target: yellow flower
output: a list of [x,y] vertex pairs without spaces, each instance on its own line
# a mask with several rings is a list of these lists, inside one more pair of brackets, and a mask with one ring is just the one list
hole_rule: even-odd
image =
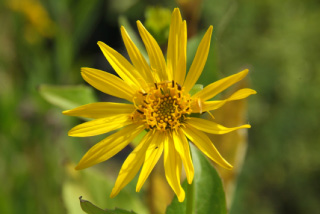
[[158,44],[141,23],[137,21],[138,29],[146,48],[150,62],[150,66],[130,38],[125,29],[121,26],[121,33],[132,64],[117,52],[102,42],[97,42],[104,55],[121,79],[109,73],[100,70],[89,68],[82,68],[81,72],[83,79],[100,91],[129,101],[132,104],[103,102],[88,104],[62,113],[68,115],[95,119],[79,125],[69,131],[69,136],[80,137],[85,137],[98,135],[119,129],[119,131],[109,136],[91,148],[80,161],[75,169],[83,169],[104,161],[112,157],[124,148],[143,131],[147,132],[137,147],[132,151],[123,164],[110,197],[115,197],[135,176],[142,167],[135,191],[139,191],[162,154],[164,154],[164,165],[166,179],[181,203],[185,199],[185,193],[180,184],[181,167],[183,162],[186,173],[188,183],[192,183],[194,172],[188,141],[190,141],[209,158],[224,168],[231,169],[231,165],[223,158],[205,133],[224,134],[242,128],[250,128],[250,125],[243,125],[238,127],[228,128],[214,122],[199,118],[192,117],[190,113],[197,113],[208,112],[221,107],[227,102],[242,99],[257,92],[247,88],[239,90],[225,100],[207,101],[243,78],[247,75],[248,69],[210,84],[202,90],[191,96],[189,92],[199,78],[207,59],[212,31],[212,25],[206,32],[199,46],[192,64],[186,76],[186,46],[187,40],[186,21],[181,18],[180,10],[176,8],[173,12],[170,28],[167,56],[166,61]]
[[22,13],[26,18],[28,22],[26,28],[26,32],[27,40],[32,42],[33,43],[34,42],[36,38],[32,38],[34,37],[34,31],[38,33],[42,36],[44,37],[51,38],[54,34],[54,30],[55,24],[51,19],[47,11],[43,6],[39,0],[23,0],[25,1],[17,0],[10,0],[12,1],[8,1],[8,6],[14,11],[16,11]]

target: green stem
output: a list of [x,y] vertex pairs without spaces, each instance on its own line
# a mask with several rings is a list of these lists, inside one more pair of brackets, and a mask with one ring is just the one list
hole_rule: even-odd
[[[195,201],[194,203],[195,197],[194,199],[195,184],[195,180],[193,177],[193,180],[191,184],[187,184],[186,195],[186,214],[193,214],[194,212],[194,207]],[[192,149],[191,147],[193,146],[191,142],[189,140],[189,143],[190,155],[192,159]]]
[[190,184],[187,184],[186,197],[186,214],[193,214],[194,212],[193,213],[194,205],[194,190],[195,186],[194,185],[195,181],[193,180],[194,181]]
[[153,173],[152,171],[149,177],[149,184],[147,192],[148,196],[148,205],[150,213],[150,214],[154,214],[156,211],[155,212],[155,208],[154,204],[155,206],[154,191],[154,181],[155,173],[156,173],[154,169]]

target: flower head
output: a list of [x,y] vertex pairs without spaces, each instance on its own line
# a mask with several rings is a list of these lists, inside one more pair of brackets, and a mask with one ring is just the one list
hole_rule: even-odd
[[119,129],[116,133],[112,134],[92,147],[81,159],[76,169],[83,169],[109,159],[123,149],[138,135],[146,129],[146,134],[138,145],[127,158],[123,164],[110,197],[116,196],[135,176],[142,167],[136,188],[138,192],[163,153],[166,179],[181,202],[185,199],[185,193],[180,184],[182,162],[186,172],[188,183],[192,183],[194,172],[189,146],[189,140],[209,158],[224,168],[231,169],[231,165],[223,158],[205,133],[224,134],[242,128],[250,128],[250,124],[229,128],[208,120],[192,117],[190,113],[197,113],[208,112],[221,107],[227,102],[242,99],[256,93],[254,90],[246,88],[237,91],[225,100],[208,101],[222,91],[245,77],[249,71],[246,70],[212,83],[200,91],[191,96],[189,92],[199,78],[207,59],[212,31],[212,25],[206,32],[199,46],[192,64],[186,76],[186,56],[187,34],[186,21],[181,18],[180,11],[176,8],[173,12],[170,28],[167,55],[166,61],[159,46],[155,40],[138,20],[137,24],[139,32],[144,43],[149,57],[150,66],[130,38],[125,29],[121,26],[121,33],[127,50],[132,63],[128,62],[123,56],[102,42],[97,42],[103,53],[120,78],[106,72],[90,68],[82,68],[81,73],[83,78],[94,87],[103,92],[129,101],[132,104],[103,102],[88,104],[62,113],[67,115],[85,117],[95,119],[79,125],[69,131],[69,136],[82,137],[93,136]]

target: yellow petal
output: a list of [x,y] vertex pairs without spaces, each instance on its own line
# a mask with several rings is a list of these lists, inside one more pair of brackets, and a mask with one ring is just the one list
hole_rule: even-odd
[[69,136],[78,137],[83,137],[94,136],[106,133],[123,127],[133,122],[130,118],[129,114],[121,114],[123,115],[119,115],[108,117],[97,119],[87,122],[81,124],[76,126],[69,131],[68,134]]
[[186,73],[186,61],[187,55],[186,57],[187,47],[187,30],[186,21],[184,20],[182,24],[182,26],[180,30],[180,35],[179,56],[178,63],[176,69],[177,70],[173,70],[173,79],[178,83],[183,86]]
[[208,55],[210,47],[210,43],[212,32],[213,27],[211,26],[210,26],[203,38],[198,48],[194,59],[188,73],[184,84],[186,93],[187,92],[191,91],[190,90],[194,85],[197,81],[201,74],[205,65]]
[[172,137],[167,135],[166,134],[166,139],[164,142],[164,165],[166,178],[169,184],[177,196],[179,201],[180,202],[184,201],[185,195],[185,193],[181,186],[180,182],[181,168],[181,159],[179,155],[175,149],[175,146]]
[[226,99],[229,101],[234,100],[238,100],[246,98],[249,96],[258,93],[254,90],[249,88],[244,88],[242,89],[241,89],[232,94],[229,98]]
[[145,28],[140,21],[137,21],[137,24],[139,32],[144,43],[148,54],[151,66],[152,71],[156,73],[160,79],[160,81],[163,81],[168,80],[165,61],[163,54],[157,42]]
[[230,101],[238,100],[246,98],[249,96],[257,93],[256,91],[248,88],[244,88],[239,90],[234,93],[228,98],[224,100],[208,101],[204,102],[199,98],[195,98],[191,104],[192,108],[192,111],[195,113],[202,113],[202,112],[215,110],[221,107],[226,103]]
[[143,78],[129,62],[123,56],[113,49],[107,45],[102,42],[99,41],[98,44],[104,55],[110,64],[121,78],[129,85],[134,89],[137,90],[144,87],[146,84],[145,85],[145,81]]
[[206,86],[204,89],[193,95],[193,97],[197,97],[204,101],[210,99],[229,87],[242,79],[248,74],[249,70],[247,69],[244,70],[238,73],[227,77],[210,84],[211,85]]
[[154,134],[149,146],[146,152],[145,161],[144,159],[144,164],[140,173],[136,188],[136,191],[139,192],[141,188],[153,169],[155,165],[158,161],[163,151],[163,147],[164,139],[165,141],[164,135],[162,132],[156,131]]
[[207,133],[216,134],[225,134],[230,132],[233,131],[244,128],[249,128],[252,126],[248,125],[248,124],[236,127],[230,128],[225,127],[212,121],[207,120],[199,118],[190,117],[187,121],[186,119],[186,123],[199,130],[203,131]]
[[132,102],[133,97],[135,92],[131,87],[122,80],[114,75],[111,74],[103,71],[91,68],[81,68],[81,74],[84,80],[97,89],[107,94],[121,98],[128,100],[128,101]]
[[142,55],[139,50],[133,42],[127,32],[123,26],[122,25],[121,30],[122,37],[131,61],[136,69],[141,72],[141,74],[148,83],[154,83],[154,81],[150,68],[145,59]]
[[107,160],[112,157],[120,151],[132,141],[138,134],[144,130],[144,124],[132,124],[127,126],[119,131],[109,136],[95,145],[85,154],[76,167],[77,170],[83,169],[92,166],[96,164]]
[[122,189],[133,179],[141,167],[144,161],[146,151],[149,145],[150,140],[153,134],[153,131],[149,131],[144,137],[137,147],[132,151],[123,164],[120,171],[113,189],[110,196],[112,198],[116,196],[120,191]]
[[190,153],[189,144],[185,136],[181,130],[180,129],[176,131],[178,132],[173,132],[173,138],[176,151],[178,152],[182,160],[185,169],[188,182],[190,184],[192,183],[194,175],[194,169]]
[[185,125],[186,126],[181,128],[185,135],[195,144],[197,148],[201,151],[208,157],[215,162],[221,166],[227,169],[231,169],[233,168],[220,154],[207,135],[200,131],[187,124]]
[[85,105],[69,110],[63,111],[63,114],[71,116],[75,116],[96,119],[105,117],[114,116],[121,114],[128,114],[132,113],[135,109],[134,105],[130,104],[119,103],[103,102],[96,102],[98,103],[93,103]]
[[170,27],[169,34],[168,43],[167,58],[167,62],[168,80],[172,80],[173,74],[173,73],[177,72],[177,63],[178,63],[180,47],[183,44],[180,44],[180,38],[181,30],[182,20],[180,12],[178,8],[175,8],[172,14]]

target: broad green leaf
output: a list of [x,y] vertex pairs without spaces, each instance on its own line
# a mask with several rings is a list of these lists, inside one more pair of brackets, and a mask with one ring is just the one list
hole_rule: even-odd
[[137,181],[137,176],[114,198],[110,198],[109,195],[111,192],[115,182],[115,177],[120,167],[118,164],[114,164],[112,161],[105,163],[102,167],[104,173],[102,173],[94,167],[79,171],[74,170],[75,165],[69,163],[66,167],[67,177],[70,178],[63,185],[63,200],[68,213],[69,214],[79,214],[83,213],[78,203],[79,196],[83,196],[83,197],[91,202],[100,206],[107,209],[113,209],[117,207],[127,210],[133,210],[140,214],[144,214],[148,213],[146,206],[144,206],[141,194],[137,194],[135,191],[135,185]]
[[80,203],[82,210],[86,212],[88,214],[134,214],[136,213],[132,211],[128,211],[121,209],[117,208],[114,210],[104,210],[96,206],[90,202],[86,200],[83,200],[81,196],[80,199]]
[[63,109],[70,109],[86,104],[90,103],[97,102],[96,98],[93,92],[92,88],[83,85],[73,86],[60,86],[46,85],[44,84],[39,86],[39,93],[40,93],[42,97],[50,103]]
[[180,203],[175,195],[172,203],[168,207],[165,214],[206,214],[210,213],[219,214],[227,214],[226,205],[225,194],[223,188],[222,182],[218,174],[212,165],[208,160],[198,149],[191,145],[192,156],[195,172],[193,184],[189,185],[185,180],[182,185],[186,192],[186,197],[184,202]]

